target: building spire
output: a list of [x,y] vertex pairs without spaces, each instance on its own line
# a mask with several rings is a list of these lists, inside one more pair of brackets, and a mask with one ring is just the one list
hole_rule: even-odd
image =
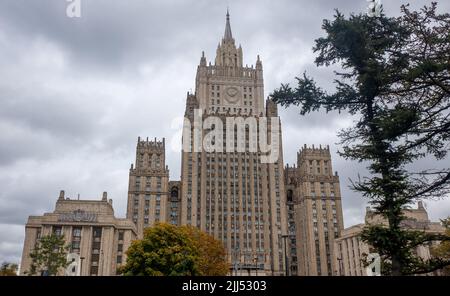
[[228,8],[227,7],[226,21],[226,25],[224,37],[224,40],[231,40],[233,39],[231,29],[230,21],[230,17]]

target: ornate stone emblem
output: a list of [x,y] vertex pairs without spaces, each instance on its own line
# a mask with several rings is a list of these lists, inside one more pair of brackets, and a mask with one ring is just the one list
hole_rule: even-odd
[[239,94],[239,90],[235,87],[228,87],[226,90],[227,97],[227,101],[231,103],[236,103],[238,100],[239,99],[237,95]]
[[87,212],[79,209],[75,211],[61,214],[58,219],[59,222],[96,222],[97,220],[97,214],[92,212]]

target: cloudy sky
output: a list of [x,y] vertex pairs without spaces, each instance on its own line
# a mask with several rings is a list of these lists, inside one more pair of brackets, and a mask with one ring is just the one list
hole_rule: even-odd
[[[289,82],[305,70],[327,89],[331,88],[332,73],[330,69],[314,67],[312,47],[315,38],[322,36],[321,25],[323,19],[332,17],[335,7],[345,13],[365,11],[367,4],[364,0],[341,1],[259,0],[250,1],[186,0],[81,0],[81,18],[67,18],[66,13],[67,2],[63,0],[1,0],[0,8],[0,261],[20,262],[24,233],[24,225],[29,215],[40,215],[53,209],[60,189],[73,198],[80,194],[82,199],[98,199],[105,190],[114,201],[116,217],[125,217],[128,170],[134,159],[137,136],[165,138],[168,143],[179,140],[177,123],[184,112],[186,92],[194,89],[196,69],[203,49],[208,60],[213,61],[216,47],[224,31],[226,7],[230,7],[232,31],[237,42],[242,44],[245,64],[255,64],[258,53],[263,60],[266,96],[283,82]],[[295,164],[297,150],[305,144],[330,145],[333,152],[333,166],[340,174],[346,227],[363,221],[365,201],[347,188],[349,179],[364,171],[362,166],[347,162],[336,155],[336,131],[351,124],[351,118],[342,115],[317,113],[300,118],[295,108],[280,111],[283,123],[284,159],[286,163]],[[427,202],[430,217],[434,220],[450,215],[449,200]],[[180,152],[167,146],[167,160],[172,181],[180,178]],[[401,4],[408,1],[390,1],[384,5],[387,15],[397,15]],[[450,3],[440,3],[441,11],[450,11]],[[413,1],[416,8],[430,1]]]

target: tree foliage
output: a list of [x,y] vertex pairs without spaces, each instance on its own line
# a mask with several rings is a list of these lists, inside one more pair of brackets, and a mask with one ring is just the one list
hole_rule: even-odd
[[69,246],[65,246],[64,237],[60,235],[54,234],[50,234],[52,235],[43,236],[40,238],[35,248],[30,254],[32,261],[30,269],[26,274],[33,275],[41,275],[45,274],[49,276],[57,275],[60,269],[67,267],[68,263],[66,258],[68,252]]
[[437,6],[434,2],[418,11],[411,11],[408,6],[401,6],[402,15],[398,17],[388,17],[384,14],[378,17],[370,17],[364,14],[345,16],[337,11],[333,20],[324,20],[322,28],[327,35],[316,40],[314,50],[318,55],[315,61],[317,66],[328,66],[335,64],[343,70],[336,73],[336,91],[330,94],[318,86],[314,80],[305,74],[297,79],[297,85],[294,89],[288,84],[284,84],[272,94],[274,100],[284,106],[293,105],[301,106],[301,115],[321,109],[328,111],[346,111],[355,118],[354,125],[339,132],[343,149],[338,153],[346,159],[369,163],[369,176],[352,182],[352,189],[362,194],[378,213],[387,219],[388,227],[373,225],[363,232],[363,239],[378,250],[386,267],[384,273],[395,275],[425,273],[449,265],[450,261],[437,258],[425,262],[414,255],[414,247],[431,240],[448,238],[407,231],[401,228],[401,222],[404,218],[402,210],[412,203],[425,198],[441,198],[450,192],[450,167],[436,168],[431,167],[418,171],[413,171],[410,165],[425,157],[438,159],[443,164],[448,152],[450,131],[450,14],[437,14]]
[[211,275],[226,275],[228,271],[228,266],[225,256],[225,250],[221,243],[209,235],[196,228],[188,226],[176,226],[168,224],[158,224],[153,227],[145,229],[143,239],[134,241],[127,251],[127,259],[126,263],[123,267],[119,268],[118,272],[124,275],[159,276],[188,276]]
[[16,276],[17,274],[18,265],[13,263],[5,262],[4,261],[1,265],[0,270],[0,276]]
[[[450,260],[450,241],[446,241],[442,242],[436,247],[431,250],[431,255],[436,258],[443,258],[447,260]],[[450,216],[446,219],[442,220],[442,224],[445,226],[446,230],[446,235],[450,237]],[[450,276],[450,266],[445,266],[442,270],[443,275],[448,276]]]

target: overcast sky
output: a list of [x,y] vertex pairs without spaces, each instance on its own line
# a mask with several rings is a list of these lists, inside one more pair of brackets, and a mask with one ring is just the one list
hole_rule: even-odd
[[[213,61],[216,47],[224,32],[226,7],[230,7],[232,32],[236,42],[242,44],[245,64],[255,64],[258,53],[263,61],[266,96],[283,82],[290,82],[305,70],[325,88],[330,90],[333,77],[331,69],[314,67],[313,61],[315,56],[311,49],[315,39],[323,35],[321,27],[323,18],[332,18],[335,7],[345,13],[366,11],[367,2],[363,0],[342,1],[258,0],[250,1],[182,0],[81,0],[81,18],[67,18],[66,13],[67,2],[63,0],[1,0],[0,8],[0,261],[20,262],[26,217],[52,211],[60,190],[75,198],[79,193],[82,199],[100,199],[103,190],[113,199],[116,217],[125,217],[129,166],[134,160],[137,136],[165,138],[168,145],[166,153],[172,181],[180,178],[180,152],[169,148],[173,139],[179,140],[176,119],[184,114],[186,92],[195,88],[195,73],[203,49],[208,61]],[[331,145],[333,164],[341,177],[345,227],[364,221],[365,201],[348,189],[348,179],[357,177],[358,172],[364,172],[363,166],[347,162],[336,155],[336,131],[351,124],[352,119],[343,115],[318,113],[301,117],[295,107],[281,111],[285,163],[296,163],[296,153],[303,144]],[[436,220],[450,215],[450,201],[426,202],[431,219]],[[401,4],[408,1],[385,1],[385,13],[397,16]],[[440,11],[450,11],[450,5],[441,0]],[[416,8],[431,1],[413,1]]]

